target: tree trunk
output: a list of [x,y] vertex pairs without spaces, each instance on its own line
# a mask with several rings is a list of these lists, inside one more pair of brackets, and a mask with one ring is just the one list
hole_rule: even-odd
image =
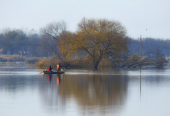
[[98,68],[98,65],[94,65],[94,69],[93,67],[94,70],[98,70],[97,66]]
[[94,63],[93,68],[94,70],[98,70],[98,67],[100,59],[99,61],[95,62]]

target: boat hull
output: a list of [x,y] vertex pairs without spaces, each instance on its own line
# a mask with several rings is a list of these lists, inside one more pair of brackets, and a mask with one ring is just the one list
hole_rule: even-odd
[[45,75],[46,74],[63,74],[65,72],[61,71],[56,72],[54,71],[43,71]]

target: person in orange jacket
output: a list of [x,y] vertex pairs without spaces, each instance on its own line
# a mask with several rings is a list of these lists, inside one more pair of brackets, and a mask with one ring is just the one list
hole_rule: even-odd
[[57,71],[61,71],[61,67],[62,67],[59,62],[57,65]]

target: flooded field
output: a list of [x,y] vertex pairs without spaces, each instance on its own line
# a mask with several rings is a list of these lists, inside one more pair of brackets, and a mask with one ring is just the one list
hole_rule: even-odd
[[95,72],[87,70],[66,70],[66,74],[56,75],[58,74],[49,75],[39,74],[42,70],[35,69],[17,68],[12,68],[4,67],[0,69],[0,116],[52,116],[56,115],[73,116],[112,116],[110,115],[117,116],[170,116],[169,106],[170,107],[170,69],[152,69],[142,70],[141,76],[139,70],[118,70],[110,69],[103,71],[95,71]]

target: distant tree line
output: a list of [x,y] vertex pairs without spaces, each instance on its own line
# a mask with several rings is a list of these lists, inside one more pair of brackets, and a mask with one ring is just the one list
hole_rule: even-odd
[[[152,38],[147,38],[149,37],[141,39],[141,53],[144,54],[146,55],[144,56],[155,56],[155,54],[151,52],[155,52],[159,50],[164,56],[165,54],[165,57],[170,57],[170,39],[166,39]],[[140,40],[138,39],[139,40],[135,39],[131,39],[131,41],[128,46],[129,50],[129,54],[140,54]]]
[[[34,32],[27,34],[22,30],[18,29],[11,30],[7,30],[0,33],[0,54],[5,54],[12,55],[16,54],[28,57],[52,57],[53,61],[57,61],[62,63],[63,65],[76,67],[83,66],[87,66],[92,67],[96,69],[101,66],[104,67],[105,65],[113,67],[117,67],[121,68],[125,67],[129,68],[133,67],[134,68],[141,66],[141,63],[143,66],[148,65],[160,65],[157,60],[161,58],[162,66],[163,66],[165,58],[170,56],[170,40],[157,39],[151,38],[143,38],[141,42],[141,57],[140,54],[140,41],[137,39],[133,39],[126,36],[126,30],[120,23],[116,21],[112,21],[105,19],[89,19],[83,18],[78,25],[78,30],[75,32],[71,32],[67,30],[67,26],[64,21],[60,22],[53,22],[40,29],[40,34]],[[43,58],[44,64],[42,61],[41,66],[46,63]],[[55,57],[58,60],[54,60]]]
[[0,33],[0,50],[1,48],[0,54],[3,54],[14,55],[14,54],[26,56],[30,57],[37,56],[39,55],[37,50],[38,48],[39,35],[35,33],[26,35],[26,33],[19,29],[14,29],[16,30],[7,30],[4,32]]

